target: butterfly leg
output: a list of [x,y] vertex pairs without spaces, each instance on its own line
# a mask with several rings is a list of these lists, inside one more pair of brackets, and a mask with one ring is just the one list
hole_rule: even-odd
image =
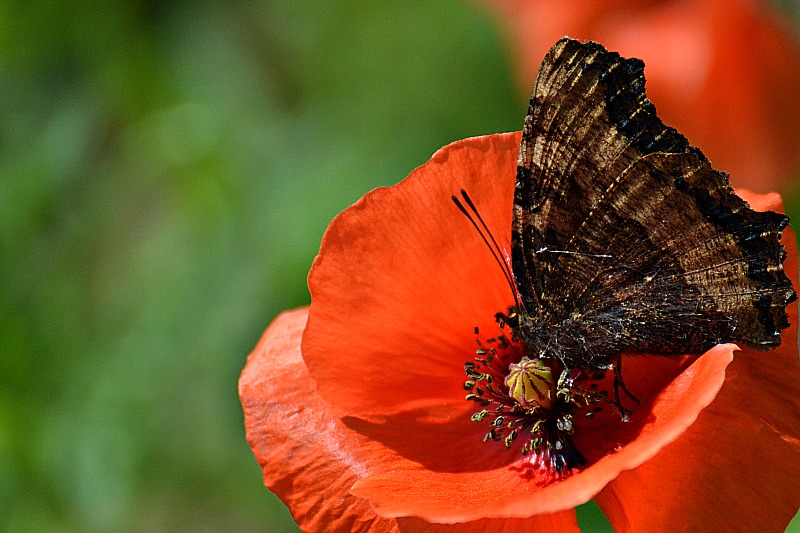
[[626,386],[623,379],[621,365],[622,357],[619,353],[613,366],[614,374],[614,383],[613,383],[615,399],[613,403],[620,412],[621,416],[624,421],[627,421],[632,413],[632,411],[624,407],[621,402],[620,393],[620,389],[632,400],[639,406],[640,402],[630,391]]
[[599,403],[604,401],[608,401],[606,392],[599,392],[594,389],[587,389],[575,382],[577,381],[583,381],[586,376],[582,370],[577,376],[570,376],[572,369],[564,367],[556,383],[556,397],[568,404],[573,404],[580,408]]

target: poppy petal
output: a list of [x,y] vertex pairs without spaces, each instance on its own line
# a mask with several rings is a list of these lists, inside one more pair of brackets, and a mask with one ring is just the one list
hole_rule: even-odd
[[513,301],[512,292],[486,244],[450,198],[462,189],[469,193],[492,234],[506,250],[512,207],[515,168],[520,132],[465,139],[446,146],[396,186],[374,190],[337,217],[328,228],[308,279],[312,300],[309,323],[302,340],[304,358],[323,398],[345,412],[360,414],[386,414],[412,408],[420,402],[464,406],[460,367],[475,354],[474,326],[484,331],[498,331],[493,314],[505,310]]
[[[726,530],[783,531],[800,508],[800,405],[797,394],[800,389],[800,366],[798,362],[798,314],[796,303],[787,307],[791,327],[784,331],[782,346],[767,353],[746,349],[738,352],[728,370],[725,384],[714,402],[700,414],[697,422],[678,439],[649,461],[615,479],[595,498],[616,531],[685,530],[688,519],[694,531]],[[787,230],[782,239],[788,253],[784,267],[794,281],[797,277],[798,258],[794,232]],[[759,195],[738,191],[756,209],[781,210],[779,195]]]
[[316,392],[300,354],[300,335],[306,323],[308,309],[304,308],[284,313],[271,324],[250,356],[239,381],[239,392],[244,410],[247,438],[263,470],[265,484],[282,499],[304,531],[415,532],[464,532],[495,531],[520,532],[538,528],[555,531],[578,531],[575,514],[572,510],[536,517],[532,520],[484,519],[464,524],[432,524],[418,518],[384,518],[377,515],[367,501],[349,494],[350,487],[378,464],[385,463],[403,466],[402,460],[395,459],[378,443],[369,441],[344,426]]

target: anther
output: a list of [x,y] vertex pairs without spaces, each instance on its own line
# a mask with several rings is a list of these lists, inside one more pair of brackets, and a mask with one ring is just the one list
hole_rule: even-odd
[[471,420],[477,422],[482,422],[485,417],[488,413],[488,411],[484,409],[484,410],[475,413],[471,416]]
[[505,438],[505,445],[506,449],[510,448],[513,442],[517,437],[517,432],[518,431],[514,430]]

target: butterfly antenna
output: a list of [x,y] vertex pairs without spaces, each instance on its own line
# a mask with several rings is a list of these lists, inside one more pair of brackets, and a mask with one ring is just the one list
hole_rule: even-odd
[[517,307],[521,306],[516,285],[514,281],[513,274],[508,264],[502,259],[505,255],[469,196],[465,190],[461,189],[461,195],[469,209],[469,211],[455,195],[450,196],[452,200],[462,213],[471,223],[489,249],[498,265],[500,266],[507,283],[511,289]]

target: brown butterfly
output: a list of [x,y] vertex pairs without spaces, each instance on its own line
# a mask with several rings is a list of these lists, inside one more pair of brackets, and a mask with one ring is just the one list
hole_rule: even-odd
[[674,129],[664,125],[646,95],[642,60],[623,58],[594,42],[583,43],[565,38],[556,43],[544,58],[533,89],[519,153],[512,231],[512,266],[519,302],[511,311],[512,326],[533,355],[559,360],[566,369],[607,370],[621,353],[700,354],[722,342],[738,342],[762,351],[779,346],[782,330],[789,325],[785,307],[797,297],[782,265],[786,254],[779,240],[789,218],[776,212],[755,212],[729,186],[727,174],[714,170],[703,154]]

